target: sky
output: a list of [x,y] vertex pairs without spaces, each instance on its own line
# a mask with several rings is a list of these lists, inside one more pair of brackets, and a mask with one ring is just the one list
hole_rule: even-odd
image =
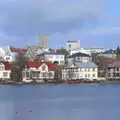
[[118,0],[0,0],[0,46],[4,46],[9,45],[19,47],[25,47],[25,46],[38,44],[40,40],[39,36],[43,34],[47,34],[49,38],[49,47],[52,48],[56,48],[65,47],[65,44],[67,40],[80,40],[81,44],[81,47],[93,47],[112,48],[116,48],[120,43],[120,1]]

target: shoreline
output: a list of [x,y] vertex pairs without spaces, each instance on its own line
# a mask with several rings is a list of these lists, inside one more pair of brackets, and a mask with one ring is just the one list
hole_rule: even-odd
[[33,82],[29,83],[21,82],[12,82],[14,83],[4,82],[0,83],[1,87],[3,85],[4,86],[5,85],[16,86],[29,85],[40,85],[53,84],[120,84],[120,81],[113,81],[103,80],[105,81],[102,80],[100,81],[86,81],[72,82],[68,82],[60,81],[46,82],[40,82],[42,83],[38,82]]

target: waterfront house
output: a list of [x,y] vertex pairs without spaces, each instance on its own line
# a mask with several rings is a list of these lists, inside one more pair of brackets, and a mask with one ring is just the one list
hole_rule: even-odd
[[97,55],[99,56],[94,56],[93,60],[98,66],[98,77],[102,78],[103,77],[107,80],[119,80],[120,78],[119,74],[120,72],[119,70],[120,66],[120,61],[113,57],[113,58],[101,56]]
[[111,62],[106,64],[106,79],[109,80],[120,80],[120,61],[116,60],[115,60]]
[[64,67],[64,69],[62,71],[62,79],[65,80],[71,80],[86,79],[91,80],[98,79],[98,66],[92,62],[73,62],[75,63],[71,64],[71,66]]
[[9,62],[1,61],[0,62],[0,80],[10,80],[11,68],[11,64]]
[[54,79],[55,69],[55,65],[53,63],[49,62],[42,62],[32,61],[28,61],[26,65],[26,67],[23,71],[22,74],[23,78],[23,82],[27,82],[38,81],[39,82],[41,80],[47,80],[45,81],[49,80],[53,80]]

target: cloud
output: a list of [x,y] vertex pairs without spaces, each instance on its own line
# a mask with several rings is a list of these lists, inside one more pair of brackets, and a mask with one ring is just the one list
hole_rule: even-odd
[[75,29],[73,28],[79,29],[83,28],[86,23],[88,24],[91,21],[97,21],[99,18],[102,12],[104,5],[105,1],[101,0],[3,0],[5,1],[0,1],[0,30],[2,30],[8,34],[8,35],[23,36],[34,36],[45,33],[50,34],[56,32],[69,32],[71,29]]
[[115,35],[116,35],[120,34],[120,26],[106,26],[108,27],[105,26],[103,27],[99,27],[88,32],[89,34],[94,35],[112,35],[110,34]]

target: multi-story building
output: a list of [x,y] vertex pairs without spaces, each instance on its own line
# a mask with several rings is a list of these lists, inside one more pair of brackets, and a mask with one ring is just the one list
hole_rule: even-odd
[[91,80],[99,78],[98,77],[98,66],[94,63],[92,61],[92,57],[86,54],[82,53],[78,53],[74,54],[70,56],[67,58],[68,64],[68,66],[63,68],[65,69],[62,70],[62,79],[76,79],[74,80],[79,79],[87,79]]
[[58,63],[60,65],[64,65],[65,63],[65,54],[54,52],[44,52],[44,53],[36,56],[38,60],[42,60],[49,61],[53,63]]
[[11,68],[11,64],[9,62],[1,61],[0,62],[0,80],[10,80]]
[[67,57],[68,64],[71,64],[75,62],[89,62],[90,61],[91,62],[92,61],[92,57],[86,54],[82,53],[79,52],[79,53],[74,54]]
[[106,67],[106,74],[105,75],[107,76],[105,76],[107,80],[120,80],[120,61],[116,60],[112,62],[107,64]]
[[41,35],[40,38],[40,47],[46,49],[48,49],[48,35]]
[[55,64],[53,64],[50,62],[42,62],[28,61],[26,65],[26,67],[23,71],[22,74],[23,82],[30,82],[35,81],[40,82],[42,80],[53,80],[55,75],[55,69],[56,69],[54,65]]
[[72,65],[67,67],[64,67],[63,71],[62,69],[62,79],[65,80],[72,80],[83,79],[87,79],[91,80],[98,79],[98,66],[92,62],[76,62]]
[[70,40],[66,42],[66,50],[70,52],[77,49],[80,49],[80,40]]

